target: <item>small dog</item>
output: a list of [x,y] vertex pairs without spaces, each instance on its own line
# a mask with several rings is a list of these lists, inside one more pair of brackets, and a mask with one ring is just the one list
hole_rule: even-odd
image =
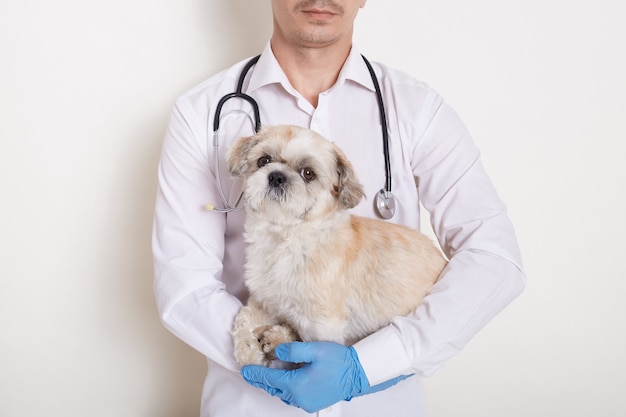
[[278,126],[262,129],[257,135],[240,139],[228,150],[227,163],[232,176],[244,178],[246,258],[244,279],[250,293],[248,304],[241,309],[236,318],[233,330],[234,354],[240,364],[256,364],[269,366],[274,358],[273,351],[278,344],[294,341],[330,341],[350,345],[388,324],[393,317],[413,312],[437,279],[447,263],[441,253],[426,236],[410,228],[378,220],[349,215],[346,210],[357,205],[364,196],[364,191],[346,157],[338,147],[311,130],[292,126]]

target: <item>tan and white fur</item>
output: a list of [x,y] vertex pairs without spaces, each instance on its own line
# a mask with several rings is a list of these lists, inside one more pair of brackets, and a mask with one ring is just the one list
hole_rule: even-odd
[[239,363],[269,365],[273,359],[273,348],[279,344],[296,340],[309,341],[331,341],[344,344],[352,344],[389,323],[394,318],[414,311],[431,288],[447,264],[440,252],[426,236],[410,228],[379,220],[350,215],[346,210],[357,205],[364,196],[363,189],[345,155],[336,145],[310,130],[293,126],[277,126],[263,129],[256,135],[239,139],[229,150],[227,160],[231,175],[244,178],[246,259],[244,280],[250,294],[247,305],[242,308],[236,318],[233,330],[234,354]]

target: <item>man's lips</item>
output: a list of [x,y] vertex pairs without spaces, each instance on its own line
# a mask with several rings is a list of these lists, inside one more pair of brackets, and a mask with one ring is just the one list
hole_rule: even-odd
[[337,14],[329,10],[327,10],[309,9],[311,10],[303,10],[302,12],[306,15],[313,18],[318,19],[326,19],[331,18]]

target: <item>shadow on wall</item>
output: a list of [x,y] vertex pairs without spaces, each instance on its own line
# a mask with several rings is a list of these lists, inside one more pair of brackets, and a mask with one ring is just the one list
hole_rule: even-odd
[[[150,249],[151,224],[156,186],[156,172],[163,135],[168,115],[158,114],[158,120],[150,120],[138,135],[149,135],[150,139],[145,141],[151,148],[142,150],[139,165],[143,167],[137,178],[135,206],[131,208],[136,239],[132,250],[134,275],[144,277],[137,285],[142,285],[141,289],[135,288],[133,294],[138,294],[136,308],[141,309],[135,313],[143,318],[142,323],[150,323],[150,328],[144,331],[149,339],[143,342],[156,347],[151,354],[153,365],[153,400],[149,407],[152,416],[167,417],[174,415],[186,417],[198,417],[202,384],[207,368],[206,359],[167,331],[160,323],[152,291],[152,259]],[[209,52],[215,57],[208,57],[212,71],[218,71],[238,61],[261,52],[271,35],[271,7],[269,1],[231,0],[211,0],[201,4],[198,11],[203,17],[197,20],[203,25],[199,33],[206,37],[200,44],[209,40]],[[158,126],[161,130],[155,131],[154,126]]]

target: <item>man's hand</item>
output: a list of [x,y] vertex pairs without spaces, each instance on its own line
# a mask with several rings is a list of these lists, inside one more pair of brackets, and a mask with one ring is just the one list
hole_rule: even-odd
[[307,412],[312,413],[328,407],[342,400],[349,400],[353,397],[379,391],[387,388],[408,377],[401,376],[371,388],[354,348],[330,342],[296,342],[279,345],[275,350],[276,357],[281,361],[303,365],[299,368],[292,370],[273,369],[254,365],[249,365],[242,368],[241,373],[245,380],[253,386],[264,389],[271,395],[278,397],[287,404],[301,408]]

